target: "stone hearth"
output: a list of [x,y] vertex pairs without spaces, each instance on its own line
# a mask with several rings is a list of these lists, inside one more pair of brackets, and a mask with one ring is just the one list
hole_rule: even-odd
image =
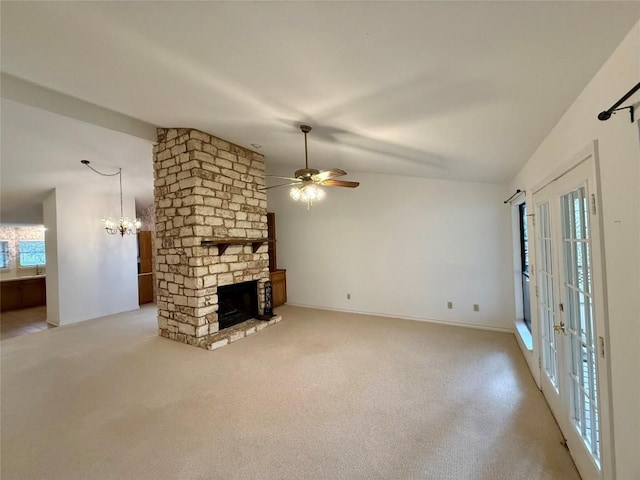
[[[258,313],[264,312],[264,285],[269,279],[267,244],[252,244],[251,240],[258,240],[267,238],[266,193],[258,188],[264,186],[264,156],[197,130],[196,129],[158,129],[158,143],[154,148],[154,174],[156,225],[156,261],[158,321],[160,335],[186,343],[212,349],[234,341],[277,322],[279,317],[267,322],[249,320],[219,332],[217,287],[256,280],[258,291]],[[219,251],[219,247],[211,242],[224,239],[247,240],[246,244],[234,243]]]
[[216,334],[210,336],[202,346],[210,350],[214,350],[251,335],[269,326],[281,321],[281,316],[274,316],[270,321],[252,320],[248,320],[242,323],[220,331]]

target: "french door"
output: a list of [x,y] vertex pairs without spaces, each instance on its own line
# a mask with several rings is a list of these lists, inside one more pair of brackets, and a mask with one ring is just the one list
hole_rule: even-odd
[[539,322],[541,361],[541,388],[564,435],[569,449],[583,480],[611,478],[611,447],[609,423],[608,373],[607,356],[605,349],[606,330],[599,222],[595,194],[595,166],[594,151],[572,169],[535,193],[533,197],[535,213],[537,308]]

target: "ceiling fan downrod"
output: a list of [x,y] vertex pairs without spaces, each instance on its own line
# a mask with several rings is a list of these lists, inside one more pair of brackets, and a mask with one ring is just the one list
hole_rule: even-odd
[[312,127],[308,125],[300,125],[300,130],[304,133],[305,149],[305,168],[296,171],[294,175],[298,179],[305,181],[311,181],[311,177],[319,173],[319,170],[313,169],[309,169],[308,164],[308,152],[307,133],[311,131]]
[[312,127],[307,125],[300,125],[300,130],[304,133],[305,147],[305,170],[308,170],[308,157],[307,138],[307,133],[311,131]]

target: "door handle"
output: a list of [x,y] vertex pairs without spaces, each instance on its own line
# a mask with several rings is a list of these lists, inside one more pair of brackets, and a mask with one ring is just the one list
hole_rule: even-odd
[[559,325],[553,325],[553,329],[556,334],[566,334],[564,321],[563,323],[562,320]]

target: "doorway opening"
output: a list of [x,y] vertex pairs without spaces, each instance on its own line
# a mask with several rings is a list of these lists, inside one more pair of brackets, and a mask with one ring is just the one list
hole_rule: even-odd
[[46,301],[46,266],[47,262],[45,248],[45,228],[41,225],[14,225],[0,224],[0,312],[2,312],[0,324],[0,338],[4,339],[20,335],[38,332],[51,327],[47,324]]

